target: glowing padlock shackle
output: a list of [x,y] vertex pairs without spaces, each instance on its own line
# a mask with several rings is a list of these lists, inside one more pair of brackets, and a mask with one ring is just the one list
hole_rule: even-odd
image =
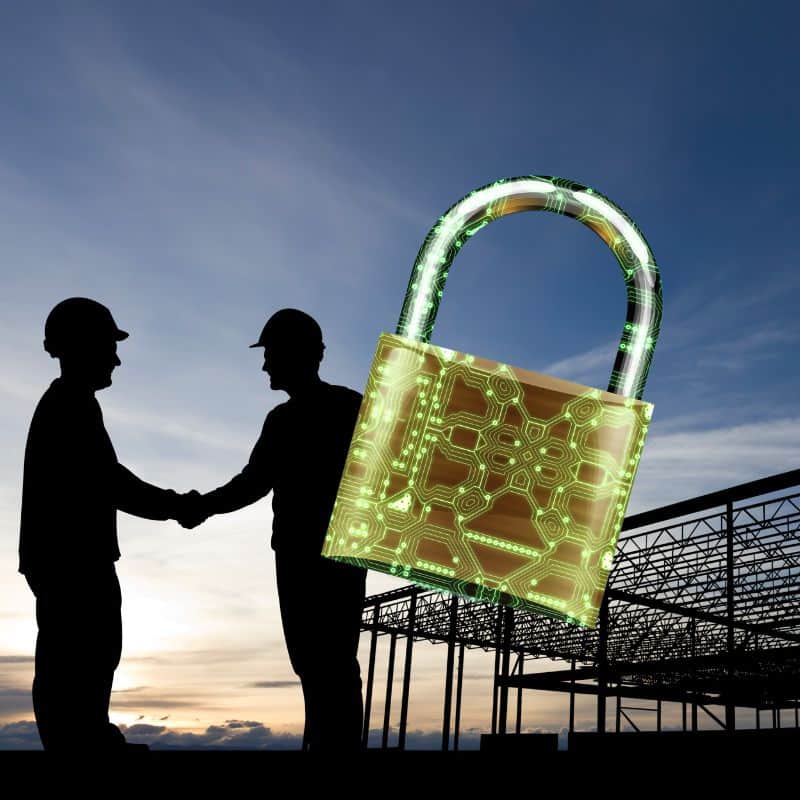
[[662,312],[662,294],[660,273],[651,250],[635,224],[623,210],[597,191],[566,179],[546,176],[521,176],[497,181],[473,191],[457,202],[441,217],[427,235],[416,257],[397,328],[396,334],[428,343],[430,339],[450,266],[463,244],[479,230],[495,219],[522,211],[546,210],[572,217],[585,224],[602,238],[612,251],[622,270],[627,290],[627,315],[607,391],[641,400],[659,332]]

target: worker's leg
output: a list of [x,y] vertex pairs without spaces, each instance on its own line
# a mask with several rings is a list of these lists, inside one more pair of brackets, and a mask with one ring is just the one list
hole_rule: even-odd
[[363,712],[360,671],[357,655],[366,576],[364,571],[324,559],[302,564],[278,557],[276,561],[278,588],[284,632],[291,663],[302,684],[306,711],[306,738],[310,749],[356,750],[360,747]]
[[33,693],[34,710],[44,749],[55,750],[120,746],[125,742],[119,730],[108,722],[108,707],[114,671],[119,662],[121,650],[121,626],[119,585],[113,565],[105,565],[96,569],[72,572],[68,575],[40,574],[27,577],[37,599],[37,622],[38,626]]

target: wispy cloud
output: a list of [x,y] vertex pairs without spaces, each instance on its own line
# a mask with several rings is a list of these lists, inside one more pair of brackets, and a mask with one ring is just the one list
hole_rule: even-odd
[[31,691],[30,687],[25,688],[13,686],[0,686],[0,713],[4,718],[23,713],[32,713],[32,706]]
[[296,687],[301,685],[299,680],[275,680],[271,681],[261,681],[245,684],[245,688],[281,688]]
[[600,370],[608,372],[613,361],[617,346],[617,342],[608,342],[581,353],[560,360],[550,364],[541,371],[546,374],[580,383],[589,384],[597,375]]
[[733,424],[728,426],[651,436],[647,441],[632,496],[630,513],[689,498],[700,494],[797,468],[798,464],[797,454],[800,450],[800,418],[795,417],[744,424]]

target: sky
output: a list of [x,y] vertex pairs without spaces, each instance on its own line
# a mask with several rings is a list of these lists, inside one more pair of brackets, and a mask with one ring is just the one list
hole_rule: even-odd
[[[101,300],[127,332],[113,386],[97,395],[120,460],[147,481],[180,491],[215,489],[242,468],[268,411],[287,396],[268,389],[258,351],[248,350],[269,314],[284,306],[303,308],[319,320],[327,343],[321,378],[362,390],[379,333],[394,330],[415,254],[437,217],[470,190],[502,177],[555,174],[596,188],[628,212],[645,235],[661,268],[664,290],[664,320],[644,398],[656,406],[629,508],[630,514],[797,467],[800,438],[797,299],[796,187],[800,178],[797,31],[800,11],[782,2],[523,3],[237,2],[46,3],[33,1],[0,9],[0,437],[0,749],[38,744],[29,695],[36,632],[33,596],[16,570],[23,451],[32,409],[58,369],[42,348],[44,318],[57,301],[76,294]],[[269,538],[271,503],[266,499],[240,512],[215,518],[194,531],[119,514],[125,646],[112,697],[111,717],[135,739],[179,746],[298,747],[303,703],[282,640]],[[513,215],[482,230],[454,261],[432,342],[605,389],[625,313],[624,283],[613,256],[593,233],[573,220],[543,213]],[[417,647],[409,719],[413,747],[439,742],[445,648],[423,644]],[[490,727],[492,656],[471,650],[467,657],[463,726],[468,746]],[[525,697],[524,729],[559,731],[566,723],[566,699],[540,693]],[[402,585],[389,577],[370,573],[368,592]],[[593,725],[592,705],[578,701],[578,728]]]

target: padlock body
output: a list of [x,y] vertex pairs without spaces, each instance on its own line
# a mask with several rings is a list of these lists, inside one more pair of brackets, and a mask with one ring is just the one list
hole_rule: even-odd
[[652,411],[652,404],[384,332],[379,339],[322,552],[324,556],[384,572],[461,596],[519,607],[589,627],[595,626]]

